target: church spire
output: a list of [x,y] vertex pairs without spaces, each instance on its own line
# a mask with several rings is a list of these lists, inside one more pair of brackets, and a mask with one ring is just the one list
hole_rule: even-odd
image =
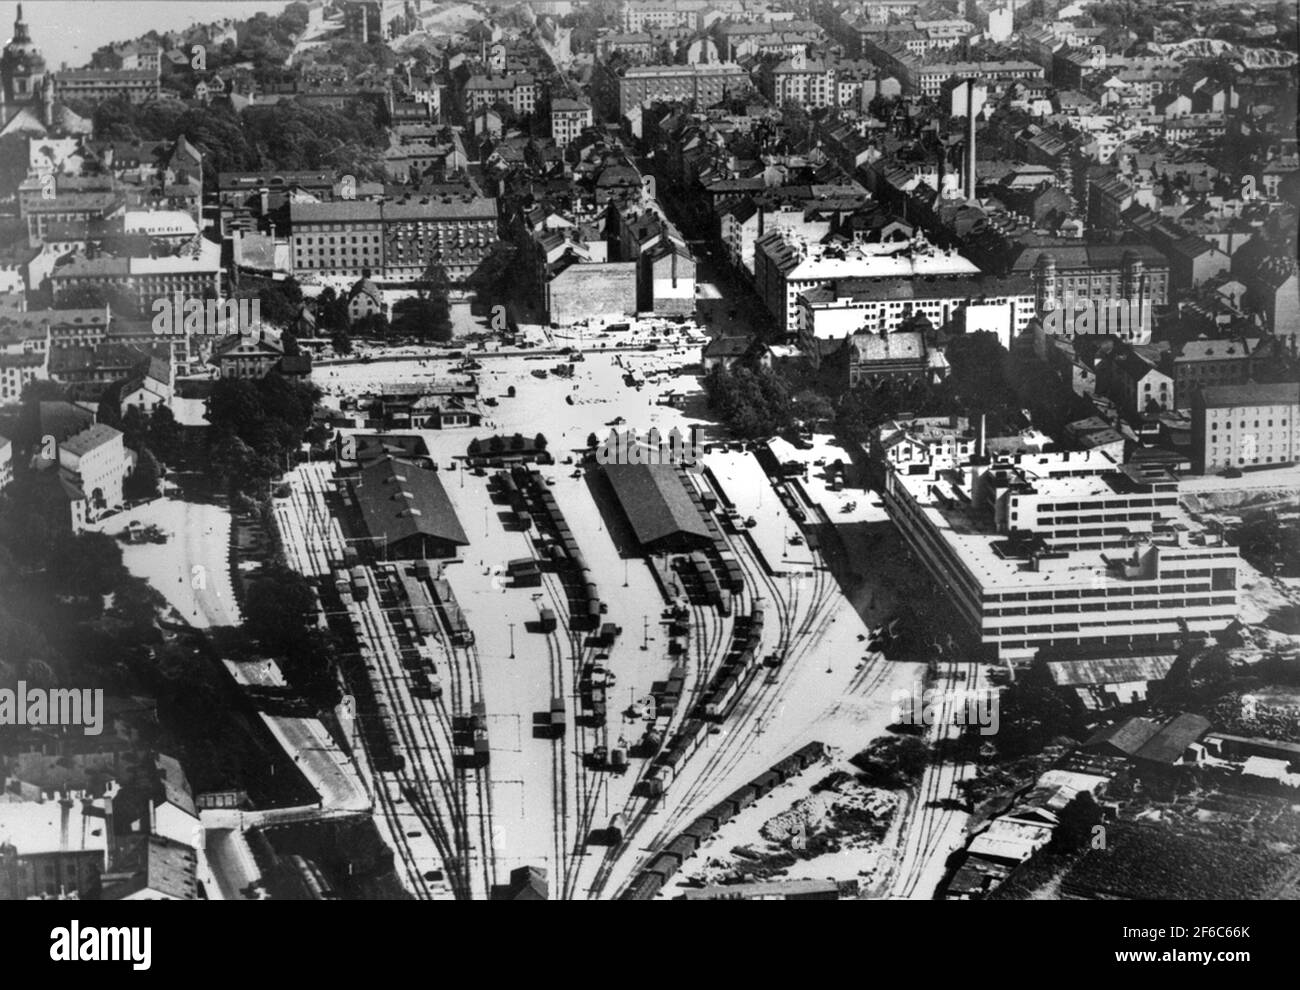
[[17,4],[17,12],[14,27],[14,33],[13,42],[22,43],[30,43],[31,39],[29,34],[27,25],[23,18],[22,3]]

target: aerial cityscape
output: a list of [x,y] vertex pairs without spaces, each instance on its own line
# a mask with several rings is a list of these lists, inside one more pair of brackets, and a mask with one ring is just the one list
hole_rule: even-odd
[[95,48],[81,65],[55,64],[35,4],[1,3],[0,239],[0,900],[1286,900],[1300,897],[1300,183],[1297,3],[1206,0],[342,0],[195,5],[190,27],[139,29],[141,3],[94,3]]

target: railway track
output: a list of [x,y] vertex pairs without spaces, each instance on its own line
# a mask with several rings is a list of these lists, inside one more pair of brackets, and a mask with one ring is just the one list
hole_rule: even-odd
[[[386,580],[380,580],[372,570],[368,575],[371,591],[376,597],[375,602],[357,605],[362,631],[375,648],[371,651],[372,669],[378,676],[390,709],[390,722],[409,757],[405,769],[397,773],[403,796],[437,847],[446,873],[455,877],[455,871],[445,870],[449,860],[456,863],[457,843],[453,837],[454,819],[450,826],[437,806],[438,792],[447,797],[447,781],[439,772],[439,747],[423,712],[418,709],[401,672],[401,647],[391,628],[385,629],[374,613],[388,592]],[[452,887],[460,897],[470,896],[467,883],[452,882]]]
[[[969,766],[968,760],[960,759],[950,760],[942,753],[940,760],[927,769],[915,800],[914,811],[906,824],[904,845],[897,868],[907,871],[895,879],[894,896],[910,898],[918,893],[928,865],[935,856],[943,853],[943,839],[954,811],[943,806],[942,802],[953,797],[957,782],[962,778]],[[942,693],[933,741],[941,744],[960,735],[960,730],[952,731],[959,699],[954,688],[960,683],[975,683],[979,667],[979,663],[951,660],[943,662],[948,687]],[[959,682],[957,674],[963,672],[966,677]]]

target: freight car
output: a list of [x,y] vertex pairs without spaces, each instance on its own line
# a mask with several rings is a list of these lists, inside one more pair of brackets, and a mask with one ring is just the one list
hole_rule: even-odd
[[694,856],[700,841],[694,836],[684,833],[678,835],[665,849],[666,853],[677,856],[681,864]]
[[800,761],[801,766],[805,768],[825,758],[826,754],[826,745],[820,741],[813,741],[806,744],[792,755]]
[[682,834],[694,838],[697,850],[716,830],[710,819],[698,818],[683,830]]
[[666,852],[661,852],[650,861],[644,872],[650,874],[659,876],[664,884],[673,877],[681,866],[681,860],[679,856]]
[[621,896],[621,900],[651,900],[658,894],[665,880],[657,874],[642,872],[637,876]]
[[748,784],[739,788],[728,797],[728,801],[732,801],[737,805],[738,813],[753,804],[757,798],[757,792],[753,786]]
[[770,792],[782,782],[780,776],[772,770],[768,770],[752,780],[751,784],[757,792],[759,797],[764,796]]

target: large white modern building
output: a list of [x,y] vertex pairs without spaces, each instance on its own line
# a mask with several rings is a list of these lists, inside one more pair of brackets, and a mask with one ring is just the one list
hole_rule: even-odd
[[960,620],[991,658],[1027,659],[1043,648],[1129,647],[1168,642],[1187,632],[1205,634],[1223,629],[1236,616],[1238,553],[1199,526],[1178,504],[1178,481],[1163,470],[1121,466],[1097,452],[1024,454],[994,461],[978,454],[953,467],[946,460],[887,471],[885,503],[905,539],[949,597]]
[[798,294],[798,330],[805,342],[817,339],[839,339],[859,332],[894,333],[905,319],[918,314],[926,316],[935,327],[941,327],[960,316],[967,332],[986,330],[995,333],[1003,346],[1009,348],[1013,339],[1021,333],[1035,315],[1035,288],[1031,278],[1024,276],[940,275],[924,279],[855,278],[837,279]]
[[936,248],[921,238],[905,240],[811,243],[780,229],[759,237],[755,245],[755,287],[783,332],[794,333],[800,329],[800,294],[846,280],[877,280],[881,281],[918,280],[930,276],[979,275],[978,266],[954,251]]

